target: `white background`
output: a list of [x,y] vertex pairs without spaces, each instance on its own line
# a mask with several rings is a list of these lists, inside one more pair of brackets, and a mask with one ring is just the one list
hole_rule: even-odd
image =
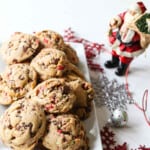
[[[65,28],[72,27],[80,36],[92,41],[103,43],[109,48],[107,40],[107,32],[109,20],[114,16],[123,11],[125,11],[134,0],[11,0],[0,0],[0,42],[8,38],[12,33],[17,31],[28,32],[30,33],[45,29],[51,29],[62,34]],[[145,121],[142,113],[134,106],[128,106],[128,112],[129,118],[128,127],[119,129],[115,129],[116,134],[117,142],[121,144],[125,141],[129,143],[129,147],[136,148],[141,144],[145,144],[145,145],[150,147],[150,143],[148,139],[150,139],[150,126],[147,125]],[[131,67],[131,72],[128,79],[130,84],[130,90],[133,91],[136,100],[141,106],[141,101],[143,93],[146,88],[150,89],[150,81],[149,77],[150,71],[149,48],[147,49],[146,58],[144,54],[134,61]],[[97,110],[99,122],[99,126],[102,127],[105,123],[107,119],[107,109],[102,108]],[[115,76],[112,70],[106,70],[110,78],[110,79],[115,78],[119,80],[117,81],[126,82],[124,77],[119,78]],[[102,54],[101,58],[100,63],[104,63],[102,62],[110,56]],[[144,0],[144,2],[147,7],[149,11],[150,9],[149,0]],[[106,115],[100,115],[104,113],[106,110]]]
[[[127,9],[130,4],[134,2],[134,0],[76,0],[11,0],[0,0],[0,21],[1,19],[0,28],[0,40],[3,40],[3,37],[7,37],[13,32],[18,31],[22,31],[31,32],[49,28],[57,31],[62,32],[66,28],[70,26],[84,37],[92,40],[100,42],[105,40],[107,31],[108,23],[111,17]],[[149,0],[144,0],[145,3],[150,9]]]

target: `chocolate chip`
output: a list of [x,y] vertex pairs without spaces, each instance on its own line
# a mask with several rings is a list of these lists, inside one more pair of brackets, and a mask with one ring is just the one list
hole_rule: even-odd
[[68,86],[64,86],[63,89],[62,93],[64,94],[68,94],[70,91],[70,87]]
[[51,39],[52,38],[51,35],[49,35],[47,36]]
[[27,48],[23,46],[23,51],[26,52],[27,52],[28,48]]
[[19,93],[21,89],[22,88],[18,87],[13,90],[17,93]]
[[41,121],[38,127],[40,129],[42,125],[42,123]]
[[18,109],[17,113],[21,113],[20,109],[19,111]]
[[86,150],[86,148],[82,146],[82,147],[77,150]]
[[35,136],[36,134],[36,132],[30,132],[30,134],[31,138]]
[[17,63],[19,61],[17,59],[13,59],[13,63]]
[[83,82],[82,87],[84,90],[88,90],[88,86],[85,82],[84,84]]
[[20,75],[19,78],[20,80],[24,80],[24,76],[22,75]]
[[57,65],[59,61],[59,59],[58,58],[54,59],[56,58],[52,59],[52,64],[56,64]]
[[32,111],[36,111],[36,108],[34,107],[33,106]]
[[67,141],[65,137],[63,137],[62,141],[65,142]]
[[58,36],[55,40],[56,43],[59,43],[60,39]]
[[42,143],[43,142],[39,142],[36,146],[34,150],[49,150],[43,146]]
[[11,42],[9,42],[8,46],[10,49],[13,45],[13,43]]
[[11,129],[14,127],[11,125],[9,125],[8,128]]
[[12,136],[14,137],[11,137],[11,140],[13,140],[17,137]]
[[1,76],[0,77],[0,81],[2,81],[3,80]]

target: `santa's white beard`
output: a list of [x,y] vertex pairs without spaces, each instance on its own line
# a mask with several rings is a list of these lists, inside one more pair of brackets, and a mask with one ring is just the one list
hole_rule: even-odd
[[125,33],[127,29],[127,26],[131,23],[132,23],[134,19],[138,17],[140,14],[141,13],[136,13],[134,16],[132,15],[128,12],[127,12],[124,17],[124,22],[122,26],[120,31],[121,33]]
[[129,30],[128,27],[129,24],[133,22],[133,20],[139,16],[141,14],[137,13],[134,15],[134,16],[127,12],[124,17],[124,22],[120,30],[121,40],[125,43],[131,42],[134,35],[135,34],[133,30]]
[[127,12],[124,17],[124,23],[130,23],[136,18],[140,15],[140,13],[136,13],[134,16],[132,15],[128,12]]

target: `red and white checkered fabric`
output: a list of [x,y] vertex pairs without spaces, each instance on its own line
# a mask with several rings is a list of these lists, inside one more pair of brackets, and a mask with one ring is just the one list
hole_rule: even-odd
[[85,50],[93,50],[94,49],[98,51],[99,53],[104,47],[103,48],[104,44],[102,44],[91,42],[83,38],[81,38],[77,36],[75,36],[75,32],[71,30],[73,29],[69,28],[65,30],[64,39],[66,42],[82,43],[84,46]]
[[100,54],[101,50],[105,50],[104,45],[105,44],[101,44],[89,41],[83,38],[81,38],[75,35],[76,33],[74,31],[73,32],[71,28],[69,28],[65,30],[64,37],[64,41],[67,42],[82,43],[84,47],[85,50],[88,63],[88,66],[92,69],[96,70],[103,71],[102,66],[101,68],[100,64],[97,64],[93,63],[93,58]]

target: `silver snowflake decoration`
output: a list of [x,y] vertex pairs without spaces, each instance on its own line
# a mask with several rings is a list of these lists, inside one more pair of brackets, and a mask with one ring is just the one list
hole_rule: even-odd
[[93,79],[91,79],[92,81],[92,83],[96,93],[96,99],[95,97],[96,106],[100,107],[100,106],[104,105],[108,108],[110,112],[113,112],[114,110],[119,108],[125,110],[127,109],[127,103],[133,103],[133,98],[127,94],[125,84],[119,84],[115,79],[111,81],[109,81],[109,80],[104,73],[100,75],[100,76],[97,80]]

